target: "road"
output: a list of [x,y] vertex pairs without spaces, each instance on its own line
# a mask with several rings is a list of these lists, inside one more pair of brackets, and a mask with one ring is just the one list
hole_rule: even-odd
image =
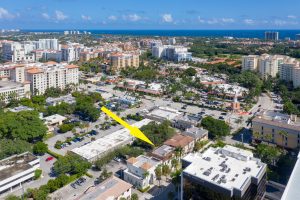
[[258,98],[258,102],[249,110],[249,114],[250,112],[253,114],[248,115],[243,117],[243,121],[237,125],[240,129],[242,127],[246,128],[244,129],[238,134],[234,136],[229,136],[225,137],[225,141],[226,143],[234,145],[235,144],[242,144],[242,139],[244,145],[249,148],[253,148],[254,147],[250,146],[251,138],[252,136],[250,130],[250,124],[247,124],[247,119],[253,117],[258,111],[259,110],[274,110],[276,105],[272,99],[265,93],[264,93]]

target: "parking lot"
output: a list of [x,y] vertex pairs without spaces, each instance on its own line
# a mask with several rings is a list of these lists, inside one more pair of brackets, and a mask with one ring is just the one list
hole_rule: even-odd
[[[73,183],[69,184],[55,192],[50,195],[52,199],[61,200],[72,200],[81,195],[89,188],[97,185],[96,179],[101,175],[101,171],[95,171],[91,169],[87,172],[93,176],[92,178],[85,176],[82,177],[82,180],[71,182]],[[113,160],[105,166],[108,172],[112,172],[114,175],[118,176],[117,172],[121,170],[126,168],[126,164],[123,162],[118,162]]]

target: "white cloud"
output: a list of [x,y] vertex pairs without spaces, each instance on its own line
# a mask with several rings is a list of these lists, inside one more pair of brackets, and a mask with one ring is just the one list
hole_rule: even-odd
[[252,19],[245,19],[244,22],[246,24],[251,25],[255,23],[256,22]]
[[162,17],[162,21],[165,22],[169,23],[173,22],[173,18],[171,14],[163,14]]
[[125,20],[132,21],[133,22],[138,21],[142,19],[142,17],[136,14],[129,14],[131,15],[127,15],[123,16],[124,21]]
[[288,21],[277,19],[273,21],[273,24],[277,26],[294,25],[298,25],[298,22],[296,21]]
[[275,20],[274,19],[274,24],[277,26],[282,26],[287,24],[287,22],[283,20],[277,20],[279,19]]
[[216,19],[211,19],[206,22],[209,24],[216,24],[220,22]]
[[224,23],[233,23],[236,21],[232,18],[223,18],[220,20]]
[[16,17],[7,10],[1,7],[0,8],[0,19],[11,19]]
[[206,21],[202,18],[199,16],[198,17],[198,22],[201,23],[205,23]]
[[50,18],[49,14],[45,13],[42,13],[42,17],[45,19],[50,19]]
[[287,18],[292,19],[296,19],[298,17],[294,15],[288,15]]
[[69,17],[65,15],[62,11],[56,10],[55,13],[55,18],[60,21],[63,20],[67,19]]
[[90,16],[82,15],[81,14],[81,18],[84,20],[88,21],[92,19]]
[[108,17],[108,20],[115,21],[117,20],[117,17],[113,15],[112,15]]

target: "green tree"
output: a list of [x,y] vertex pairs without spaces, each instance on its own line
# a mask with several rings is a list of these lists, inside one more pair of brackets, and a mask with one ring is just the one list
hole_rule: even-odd
[[0,138],[15,139],[20,139],[25,140],[29,142],[33,142],[35,140],[41,140],[46,133],[47,129],[45,125],[41,119],[39,117],[38,113],[34,111],[23,111],[18,113],[8,112],[4,113],[0,113]]
[[[170,122],[166,121],[163,122],[159,124],[155,122],[152,122],[147,125],[141,127],[141,131],[156,145],[158,146],[162,144],[163,142],[172,137],[175,133],[175,131],[171,126]],[[140,140],[135,140],[134,145],[144,147],[142,148],[151,149],[153,148],[153,146]]]
[[34,178],[35,180],[39,179],[42,174],[42,170],[40,169],[36,169],[34,174]]
[[14,195],[10,195],[6,197],[5,200],[21,200],[23,199]]
[[74,174],[83,175],[85,172],[86,174],[87,169],[91,167],[91,164],[85,160],[83,160],[80,156],[73,154],[67,154],[66,156],[62,157],[59,158],[54,164],[53,168],[54,172],[58,175],[65,174],[67,173],[72,175]]
[[160,182],[162,178],[162,169],[161,165],[160,165],[156,167],[155,172],[156,178],[159,182],[159,186],[160,186]]
[[283,106],[283,112],[287,113],[288,114],[299,114],[299,111],[297,107],[289,100],[290,101],[286,101]]
[[139,198],[137,194],[135,193],[134,192],[131,196],[131,200],[138,200]]
[[171,160],[171,165],[173,170],[174,168],[176,171],[179,164],[179,161],[175,158]]
[[268,145],[264,144],[259,144],[256,149],[256,151],[255,151],[257,155],[261,160],[269,165],[275,166],[276,163],[280,157],[281,153],[279,149],[275,147],[272,147]]
[[[181,196],[178,194],[180,194],[179,191],[180,191],[181,175],[181,170],[178,170],[174,172],[174,174],[173,172],[171,176],[172,178],[172,182],[175,186],[175,187],[177,190],[178,196]],[[180,199],[179,197],[177,198]]]
[[0,160],[13,155],[16,154],[21,154],[21,153],[29,151],[30,153],[32,150],[32,145],[29,143],[23,140],[17,139],[13,140],[9,139],[0,139]]
[[201,124],[203,127],[209,131],[209,136],[213,138],[218,138],[226,136],[230,134],[230,129],[229,125],[225,123],[225,122],[221,120],[215,119],[212,117],[210,116],[206,116],[208,117],[203,118]]
[[40,155],[41,155],[45,154],[48,150],[48,145],[43,142],[36,142],[38,143],[34,144],[33,149],[33,153]]
[[190,67],[188,68],[184,71],[184,74],[187,76],[195,76],[197,72],[194,68]]
[[168,165],[164,164],[163,166],[162,164],[162,175],[166,177],[166,181],[167,179],[167,178],[170,174],[171,171]]

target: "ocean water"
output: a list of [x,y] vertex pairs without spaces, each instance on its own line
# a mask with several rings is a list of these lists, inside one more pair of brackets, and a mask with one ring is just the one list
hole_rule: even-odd
[[[262,39],[264,38],[264,34],[266,30],[85,30],[90,32],[93,34],[99,34],[122,35],[145,36],[175,36],[198,37],[219,37],[230,36],[238,38],[257,38]],[[296,34],[300,34],[300,30],[271,30],[279,32],[279,38],[282,39],[288,37],[292,39],[295,39]],[[63,30],[21,30],[27,32],[63,32]],[[79,30],[80,32],[85,31],[83,30]]]

